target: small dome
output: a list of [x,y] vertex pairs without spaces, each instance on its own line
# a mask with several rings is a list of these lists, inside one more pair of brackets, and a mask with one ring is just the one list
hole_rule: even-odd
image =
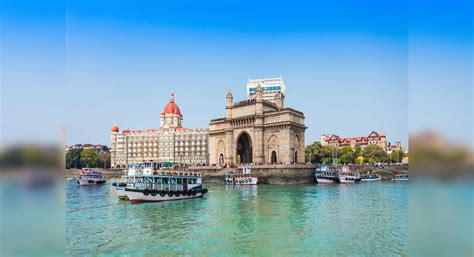
[[114,123],[111,129],[111,132],[119,132],[119,127]]
[[174,101],[174,93],[171,93],[170,96],[170,101],[166,106],[161,114],[172,114],[179,115],[181,118],[182,116],[182,115],[178,106]]

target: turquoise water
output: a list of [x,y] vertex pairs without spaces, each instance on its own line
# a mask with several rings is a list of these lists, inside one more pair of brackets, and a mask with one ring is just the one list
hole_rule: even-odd
[[68,255],[81,256],[91,255],[108,256],[124,255],[135,256],[178,255],[207,255],[218,256],[241,255],[263,256],[288,255],[322,256],[333,255],[385,255],[407,255],[407,239],[408,183],[381,182],[363,183],[353,185],[288,185],[284,186],[270,185],[246,186],[237,187],[213,184],[207,184],[209,192],[204,199],[197,199],[156,203],[144,203],[134,204],[118,199],[109,184],[97,187],[78,187],[75,181],[68,181],[66,207],[66,251]]

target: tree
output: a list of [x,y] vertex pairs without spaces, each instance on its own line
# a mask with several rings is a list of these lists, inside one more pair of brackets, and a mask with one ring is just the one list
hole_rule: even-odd
[[399,161],[399,154],[398,150],[393,150],[390,154],[390,161],[394,163],[398,163]]
[[84,167],[94,167],[96,166],[97,158],[97,154],[96,154],[94,149],[86,149],[82,151],[80,159]]
[[305,158],[306,162],[317,163],[321,163],[323,162],[324,154],[324,148],[319,141],[315,141],[314,143],[305,147]]
[[405,157],[405,153],[403,151],[399,150],[395,150],[391,152],[390,157],[391,162],[397,163],[401,163],[404,157]]
[[98,154],[97,156],[96,163],[95,167],[108,168],[110,168],[111,157],[110,153],[105,153],[103,154]]
[[355,145],[354,149],[353,150],[353,157],[356,162],[358,160],[356,159],[362,155],[362,150],[360,145]]
[[81,157],[81,149],[72,149],[66,153],[66,167],[67,169],[76,168],[82,168]]
[[355,159],[355,163],[358,164],[363,164],[364,162],[364,157],[363,156],[359,156]]
[[348,164],[354,162],[353,150],[351,146],[345,146],[338,149],[338,163]]
[[370,163],[377,162],[383,162],[383,163],[388,161],[388,156],[384,149],[378,145],[372,144],[365,147],[362,152],[362,155],[366,161]]

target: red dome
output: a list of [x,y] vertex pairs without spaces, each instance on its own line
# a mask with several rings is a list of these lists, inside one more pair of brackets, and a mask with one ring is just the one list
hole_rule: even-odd
[[111,129],[111,132],[119,132],[119,127],[115,124],[114,123]]
[[170,101],[166,106],[161,114],[172,114],[179,115],[181,118],[182,116],[182,115],[178,106],[174,101],[174,95],[172,92],[170,96]]

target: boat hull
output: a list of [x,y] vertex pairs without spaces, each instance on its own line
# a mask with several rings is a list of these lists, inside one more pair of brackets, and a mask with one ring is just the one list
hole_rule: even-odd
[[361,179],[361,182],[368,182],[381,181],[381,178],[372,178],[368,179]]
[[127,198],[132,202],[157,202],[175,200],[181,200],[186,199],[199,198],[204,196],[204,192],[196,192],[195,195],[191,194],[190,195],[188,194],[184,195],[181,193],[178,195],[174,194],[174,193],[171,195],[167,193],[163,196],[158,193],[157,192],[155,196],[150,193],[148,194],[144,194],[144,191],[140,190],[126,189],[124,190]]
[[338,178],[334,177],[316,177],[317,184],[318,183],[324,183],[322,184],[331,183],[336,183],[338,182]]
[[347,184],[359,182],[361,181],[361,178],[350,177],[348,176],[342,176],[344,177],[339,177],[339,182],[343,184]]
[[256,177],[248,177],[246,178],[237,178],[233,179],[227,178],[225,181],[226,184],[245,185],[257,185],[258,182],[258,178]]
[[105,184],[106,181],[104,180],[99,180],[83,179],[78,179],[78,184],[81,186],[86,186],[101,185]]
[[124,187],[116,186],[115,185],[114,190],[117,196],[121,199],[126,199],[127,197],[125,193],[125,189]]

